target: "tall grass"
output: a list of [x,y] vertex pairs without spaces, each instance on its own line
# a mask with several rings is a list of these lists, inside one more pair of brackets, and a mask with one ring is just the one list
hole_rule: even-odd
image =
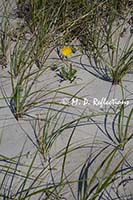
[[2,67],[6,67],[7,65],[7,51],[9,47],[9,37],[8,33],[9,19],[8,7],[8,3],[3,1],[1,2],[3,2],[2,7],[2,16],[0,22],[1,23],[0,30],[0,64]]
[[[123,18],[119,12],[119,8],[120,4],[119,1],[113,2],[115,1],[111,1],[106,3],[102,6],[96,4],[96,8],[90,16],[88,24],[88,28],[81,34],[79,38],[83,48],[83,53],[88,61],[88,65],[83,63],[81,59],[81,64],[84,69],[99,78],[106,81],[112,82],[112,84],[119,84],[126,74],[129,72],[133,65],[132,60],[133,60],[132,53],[133,48],[132,35],[129,31],[130,24],[128,24],[131,17],[131,10],[132,9],[128,8],[128,13],[127,11]],[[127,35],[125,39],[125,34]]]
[[[121,1],[101,1],[73,0],[69,1],[57,0],[53,1],[31,0],[16,0],[16,6],[17,8],[16,17],[23,18],[24,38],[18,30],[16,39],[12,40],[10,29],[11,25],[8,2],[3,0],[3,12],[1,20],[0,41],[0,56],[7,58],[7,52],[9,52],[8,70],[9,92],[4,85],[0,85],[0,88],[3,96],[2,100],[6,102],[23,134],[25,134],[27,140],[22,146],[19,153],[13,157],[6,156],[6,152],[0,155],[0,198],[5,199],[22,200],[26,199],[55,200],[69,199],[80,200],[96,200],[132,198],[132,194],[119,192],[119,188],[133,180],[131,176],[133,168],[130,159],[132,153],[132,149],[129,144],[132,142],[132,131],[133,107],[121,105],[116,108],[110,107],[107,111],[93,112],[88,113],[88,110],[76,112],[74,106],[70,104],[64,105],[58,101],[62,96],[69,97],[69,102],[74,98],[84,101],[80,94],[86,85],[81,86],[72,83],[75,78],[75,74],[79,69],[72,69],[71,59],[60,59],[60,62],[67,68],[62,68],[58,75],[64,80],[69,80],[69,85],[62,86],[58,86],[58,81],[54,76],[50,76],[51,72],[51,66],[58,66],[54,59],[49,63],[49,56],[54,52],[56,48],[60,48],[66,45],[70,45],[73,41],[78,40],[80,52],[80,67],[98,78],[111,82],[113,84],[119,84],[123,91],[123,79],[132,68],[133,62],[133,50],[132,33],[129,31],[130,27],[132,9],[131,8],[132,2],[127,0]],[[95,137],[92,142],[88,137],[76,143],[75,138],[86,130],[88,134],[93,133],[92,126],[97,128]],[[33,150],[30,157],[25,151],[27,142],[33,143]],[[74,158],[78,155],[79,159],[77,165],[68,165],[72,162],[73,154]],[[26,131],[22,122],[26,118],[26,123],[31,128]],[[87,153],[87,157],[81,158],[79,151]],[[55,148],[58,141],[62,141],[61,147]],[[102,117],[103,126],[98,122],[98,117]],[[87,59],[88,65],[83,62],[83,58]],[[73,87],[75,92],[67,92]],[[123,92],[121,97],[126,100]],[[3,75],[0,77],[2,84]],[[100,140],[96,135],[100,134]],[[77,91],[76,86],[80,86]],[[122,40],[125,36],[126,41]],[[54,88],[50,87],[53,83]],[[0,109],[4,109],[1,105]]]

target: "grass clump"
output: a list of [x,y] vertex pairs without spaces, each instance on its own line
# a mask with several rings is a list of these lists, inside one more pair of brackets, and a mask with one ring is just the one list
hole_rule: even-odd
[[[131,18],[132,9],[128,6],[128,2],[124,2],[127,6],[127,11],[125,11],[125,15],[123,17],[119,11],[120,7],[120,1],[109,1],[111,2],[106,2],[102,5],[95,4],[96,8],[92,12],[88,21],[88,25],[86,27],[85,31],[80,36],[80,41],[83,48],[83,53],[88,60],[88,66],[81,63],[84,69],[89,72],[103,80],[109,81],[115,84],[119,84],[124,77],[130,70],[132,68],[132,64],[133,59],[132,54],[133,45],[132,40],[132,34],[129,30],[131,25],[130,26],[129,22]],[[122,40],[126,33],[126,41]]]

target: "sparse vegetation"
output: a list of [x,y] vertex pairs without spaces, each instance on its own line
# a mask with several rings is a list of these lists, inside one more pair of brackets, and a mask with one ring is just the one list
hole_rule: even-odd
[[[113,199],[129,200],[133,199],[133,193],[128,186],[133,186],[132,179],[133,168],[132,155],[133,123],[132,91],[128,88],[130,83],[133,67],[133,2],[129,0],[100,0],[102,1],[94,0],[55,0],[51,1],[45,0],[2,0],[0,7],[0,111],[0,149],[0,199],[21,200],[61,200],[65,199],[74,200],[115,200]],[[128,100],[129,104],[112,103],[99,102],[94,106],[91,101],[93,91],[101,96],[103,94],[104,86],[109,86],[109,91],[105,90],[105,100],[113,99],[125,102]],[[11,141],[9,145],[11,154],[2,151],[5,147],[3,145]],[[6,141],[6,137],[9,133],[15,135],[11,139]],[[11,152],[14,145],[20,151]],[[88,94],[89,100],[85,99]],[[101,104],[106,105],[97,107]],[[94,81],[97,81],[96,86]],[[100,87],[101,82],[103,87]]]

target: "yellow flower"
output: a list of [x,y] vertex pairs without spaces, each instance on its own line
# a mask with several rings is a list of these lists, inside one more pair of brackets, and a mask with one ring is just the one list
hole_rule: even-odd
[[72,48],[69,46],[64,46],[61,50],[62,55],[64,56],[68,56],[72,54]]

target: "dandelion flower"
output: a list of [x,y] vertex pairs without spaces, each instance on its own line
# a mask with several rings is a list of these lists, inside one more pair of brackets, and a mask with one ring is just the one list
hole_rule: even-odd
[[64,46],[61,50],[62,55],[67,57],[68,56],[72,54],[72,48],[69,46]]

